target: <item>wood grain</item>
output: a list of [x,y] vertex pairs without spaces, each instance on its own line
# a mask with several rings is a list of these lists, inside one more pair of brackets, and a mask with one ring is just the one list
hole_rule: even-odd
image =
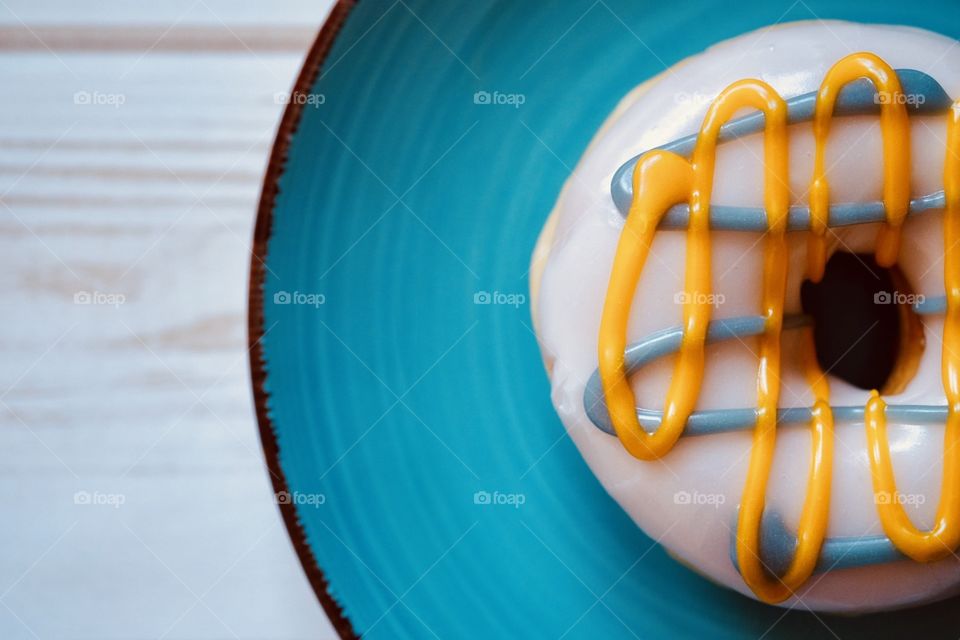
[[101,2],[92,7],[65,0],[0,3],[0,249],[0,303],[5,313],[0,370],[0,547],[0,638],[312,638],[333,636],[287,541],[262,460],[249,391],[245,337],[245,292],[254,213],[266,159],[287,91],[330,2],[237,3],[212,1],[155,3]]

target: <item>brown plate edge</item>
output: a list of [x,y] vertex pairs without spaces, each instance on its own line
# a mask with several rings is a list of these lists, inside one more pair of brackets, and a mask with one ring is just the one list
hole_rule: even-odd
[[[272,230],[273,210],[278,189],[278,182],[285,168],[290,142],[298,127],[304,106],[300,100],[290,100],[281,119],[265,174],[256,220],[252,249],[248,296],[248,351],[250,359],[251,381],[260,438],[275,494],[280,495],[288,491],[288,485],[279,461],[279,448],[272,422],[268,414],[267,403],[268,395],[264,387],[266,373],[261,342],[264,335],[264,309],[263,288],[268,243]],[[297,517],[295,505],[290,501],[278,501],[279,509],[292,543],[308,580],[337,633],[345,640],[360,638],[340,605],[330,593],[328,581],[307,543],[305,533]],[[293,95],[309,93],[336,37],[357,0],[337,0],[309,51],[293,88]]]

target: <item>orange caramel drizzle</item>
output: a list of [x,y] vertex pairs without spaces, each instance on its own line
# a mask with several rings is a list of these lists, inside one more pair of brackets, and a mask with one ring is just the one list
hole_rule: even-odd
[[874,490],[883,530],[897,548],[909,557],[919,562],[935,561],[951,555],[960,544],[960,445],[960,384],[960,256],[955,247],[960,240],[960,102],[955,102],[948,113],[947,144],[944,172],[945,209],[944,214],[944,276],[946,292],[946,314],[944,323],[941,373],[948,411],[944,437],[944,453],[941,492],[933,527],[927,531],[920,531],[911,522],[898,496],[886,430],[885,403],[876,391],[872,393],[866,408],[867,442]]
[[[766,327],[758,342],[757,413],[746,480],[738,514],[736,553],[741,576],[760,600],[773,603],[787,599],[807,581],[816,567],[829,519],[834,439],[829,384],[816,359],[811,328],[803,329],[803,371],[814,396],[808,488],[798,527],[794,558],[784,574],[776,577],[761,563],[760,536],[767,486],[776,443],[780,377],[780,342],[787,275],[786,225],[790,199],[787,106],[775,90],[761,80],[742,80],[726,88],[709,107],[690,160],[668,151],[650,151],[637,162],[633,177],[633,199],[617,248],[602,315],[598,349],[600,379],[615,432],[625,448],[638,459],[654,460],[668,453],[680,437],[699,396],[705,367],[704,345],[711,314],[711,248],[709,213],[720,127],[743,107],[764,112],[764,204],[767,216],[761,305]],[[866,407],[866,425],[872,476],[880,520],[887,536],[907,556],[922,562],[943,558],[960,544],[960,446],[960,392],[960,354],[960,316],[960,252],[952,250],[960,237],[960,101],[950,112],[944,181],[946,197],[944,232],[947,302],[942,369],[948,404],[942,493],[934,528],[926,533],[915,529],[898,500],[882,500],[897,493],[887,439],[883,401],[875,390]],[[654,433],[645,432],[637,419],[634,396],[625,372],[626,335],[633,297],[660,220],[672,204],[689,203],[682,341],[666,398],[662,422]],[[896,72],[872,53],[855,53],[840,60],[829,70],[818,92],[813,125],[816,144],[813,177],[810,190],[811,230],[809,235],[807,278],[817,282],[822,276],[826,259],[825,233],[829,227],[829,189],[825,159],[831,118],[838,93],[848,83],[864,77],[893,99],[882,101],[880,120],[884,150],[884,200],[886,221],[877,238],[876,257],[879,265],[894,266],[899,252],[901,227],[908,211],[910,195],[910,127]]]

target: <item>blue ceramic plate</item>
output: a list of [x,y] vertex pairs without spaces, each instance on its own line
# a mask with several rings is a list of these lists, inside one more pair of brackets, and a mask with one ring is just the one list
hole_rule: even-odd
[[600,487],[555,417],[529,316],[527,270],[531,249],[561,186],[599,125],[626,91],[670,65],[721,40],[776,22],[823,18],[909,24],[960,37],[960,5],[858,2],[645,2],[612,0],[467,2],[366,0],[338,4],[309,56],[278,136],[261,202],[251,280],[250,332],[253,378],[264,446],[289,531],[319,597],[342,635],[375,638],[546,638],[805,637],[958,636],[960,612],[955,601],[905,612],[860,618],[840,618],[768,607],[717,587],[675,562],[637,528]]

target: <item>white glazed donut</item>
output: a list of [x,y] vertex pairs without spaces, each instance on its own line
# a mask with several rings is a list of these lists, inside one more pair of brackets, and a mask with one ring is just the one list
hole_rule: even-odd
[[[896,69],[918,69],[937,79],[950,97],[960,97],[960,49],[953,40],[914,28],[817,21],[789,24],[754,32],[720,44],[668,70],[631,92],[610,116],[567,181],[534,254],[531,283],[535,324],[552,385],[552,400],[568,432],[600,482],[637,524],[678,558],[712,580],[752,597],[731,560],[731,538],[751,451],[751,431],[683,438],[661,459],[649,462],[633,458],[615,437],[599,430],[586,415],[583,401],[585,385],[598,366],[598,335],[602,309],[623,220],[610,195],[611,176],[623,163],[640,153],[698,131],[711,100],[729,84],[742,78],[761,78],[785,98],[816,91],[833,63],[855,51],[873,51]],[[817,610],[854,613],[902,607],[950,596],[960,588],[960,564],[952,557],[928,564],[905,560],[817,573],[784,606],[802,605]],[[837,423],[827,538],[882,535],[871,479],[864,422]],[[832,202],[878,201],[883,195],[883,155],[877,115],[834,118],[827,149]],[[627,343],[681,323],[682,306],[674,301],[683,288],[686,234],[681,230],[657,232],[633,300]],[[890,419],[888,431],[898,488],[913,499],[907,510],[915,526],[930,528],[940,497],[944,425],[899,424]],[[759,313],[763,248],[760,234],[712,230],[713,291],[722,302],[713,312],[714,320]],[[757,406],[756,338],[707,345],[705,375],[696,410]],[[806,492],[811,450],[809,429],[800,426],[780,427],[765,504],[776,509],[791,532],[795,531]],[[932,297],[944,296],[942,213],[933,212],[906,220],[899,266],[916,293]],[[763,136],[753,136],[719,145],[712,203],[763,206]],[[912,194],[919,195],[943,190],[946,120],[941,116],[911,117]],[[925,350],[916,373],[900,393],[886,398],[888,403],[945,405],[940,369],[943,316],[924,317]],[[813,166],[814,139],[809,123],[790,126],[790,186],[795,203],[805,203]],[[675,359],[667,356],[647,366],[630,381],[639,406],[662,410]],[[810,406],[814,400],[798,363],[796,339],[785,332],[780,407]],[[785,313],[798,313],[807,250],[804,234],[787,234],[790,251]],[[828,235],[829,251],[873,252],[878,224],[844,227]],[[831,405],[865,405],[869,392],[830,376]]]

